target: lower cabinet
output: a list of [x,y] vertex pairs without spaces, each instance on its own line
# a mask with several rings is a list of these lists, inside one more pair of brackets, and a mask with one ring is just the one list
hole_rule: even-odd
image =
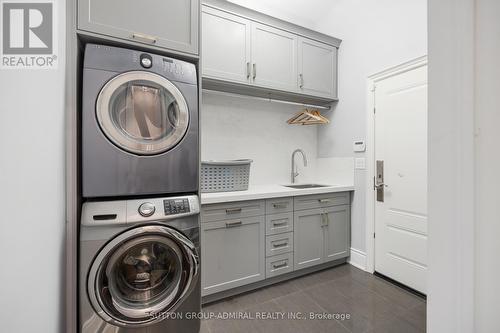
[[202,259],[202,296],[256,282],[265,278],[265,223],[264,216],[253,217],[204,223],[201,224]]
[[350,239],[350,205],[342,205],[336,206],[299,211],[294,213],[294,268],[295,270],[320,264],[326,262],[346,257],[349,255]]
[[350,240],[350,209],[348,192],[339,192],[295,197],[225,203],[206,205],[202,206],[201,232],[202,297],[306,268],[349,256]]

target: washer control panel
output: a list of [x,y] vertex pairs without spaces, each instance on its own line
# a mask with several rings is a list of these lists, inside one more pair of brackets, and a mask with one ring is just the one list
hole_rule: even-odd
[[200,204],[199,197],[194,195],[188,195],[186,196],[124,200],[96,202],[84,202],[82,209],[82,225],[94,226],[99,225],[111,225],[135,223],[140,223],[148,221],[167,221],[170,219],[176,219],[188,216],[196,215],[200,213]]
[[165,200],[163,201],[164,205],[165,216],[166,215],[181,214],[190,212],[190,208],[189,201],[187,198],[180,198],[176,199],[171,199]]

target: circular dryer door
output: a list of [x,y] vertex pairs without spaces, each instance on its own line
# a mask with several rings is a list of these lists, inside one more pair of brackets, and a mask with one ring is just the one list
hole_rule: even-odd
[[194,286],[199,274],[199,262],[197,252],[193,243],[182,234],[168,227],[155,225],[150,225],[129,230],[112,239],[99,253],[92,264],[88,277],[87,286],[89,298],[96,312],[106,321],[112,324],[125,327],[148,325],[166,318],[169,312],[175,311],[177,307],[190,293]]
[[98,122],[102,130],[109,140],[122,149],[138,155],[149,155],[160,154],[173,148],[180,142],[188,129],[189,121],[189,112],[187,104],[181,92],[172,82],[161,76],[153,73],[141,71],[133,71],[118,75],[106,83],[99,94],[96,106],[96,113]]

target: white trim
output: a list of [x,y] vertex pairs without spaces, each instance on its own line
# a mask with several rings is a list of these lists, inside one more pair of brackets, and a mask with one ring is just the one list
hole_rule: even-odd
[[379,72],[368,77],[367,82],[367,89],[368,93],[367,104],[367,126],[366,149],[367,166],[366,170],[367,174],[366,183],[366,256],[366,272],[374,273],[375,267],[374,257],[375,255],[375,243],[373,235],[375,230],[375,201],[373,185],[374,170],[375,166],[374,160],[375,156],[374,147],[375,142],[374,131],[375,122],[374,119],[375,97],[375,91],[376,83],[393,76],[427,65],[427,56],[422,56],[415,59]]
[[366,271],[366,253],[360,250],[352,248],[350,248],[350,257],[348,261],[349,264],[364,271]]

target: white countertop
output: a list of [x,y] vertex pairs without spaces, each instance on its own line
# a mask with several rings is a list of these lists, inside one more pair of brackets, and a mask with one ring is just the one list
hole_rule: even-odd
[[[354,191],[354,185],[330,185],[322,187],[302,189],[295,189],[276,184],[270,185],[260,185],[250,186],[248,190],[244,191],[223,192],[211,193],[201,193],[201,204],[209,204],[229,202],[251,200],[265,199],[270,198],[285,197],[317,194],[337,192]],[[293,184],[297,186],[301,184]]]

